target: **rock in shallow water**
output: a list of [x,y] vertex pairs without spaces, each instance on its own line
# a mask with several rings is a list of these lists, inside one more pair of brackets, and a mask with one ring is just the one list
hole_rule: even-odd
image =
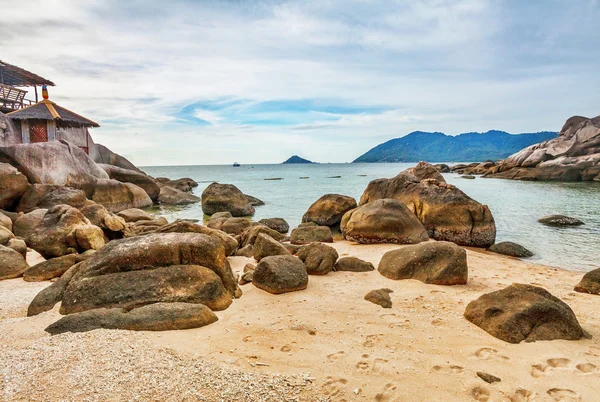
[[159,331],[188,329],[201,327],[215,322],[219,319],[208,307],[202,304],[182,303],[156,303],[137,308],[129,311],[121,308],[103,309],[97,309],[69,315],[62,318],[46,328],[46,332],[54,335],[66,332],[85,332],[100,328],[145,331]]
[[508,242],[503,242],[497,243],[489,247],[488,250],[495,253],[500,254],[521,258],[525,258],[532,257],[534,254],[530,251],[524,247],[516,243],[507,241]]
[[584,225],[584,222],[578,219],[562,215],[549,215],[538,219],[538,222],[548,226],[559,227]]
[[202,192],[202,207],[204,214],[211,215],[218,212],[230,212],[232,216],[237,217],[249,216],[254,214],[255,210],[248,198],[238,188],[233,185],[229,184],[212,183]]
[[282,218],[269,218],[267,219],[263,219],[259,220],[259,223],[264,225],[278,232],[283,234],[287,234],[289,230],[289,224]]
[[341,220],[344,214],[351,209],[356,208],[357,204],[355,199],[348,196],[337,194],[326,194],[321,197],[310,206],[305,214],[303,215],[302,222],[313,222],[320,226],[332,226],[338,224]]

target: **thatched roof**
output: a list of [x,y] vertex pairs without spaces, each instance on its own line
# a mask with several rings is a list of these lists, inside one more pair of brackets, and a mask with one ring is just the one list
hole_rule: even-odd
[[56,86],[53,82],[33,73],[14,65],[12,65],[0,60],[0,84],[3,84],[11,86],[32,86],[41,85]]
[[28,107],[9,113],[8,115],[11,119],[18,120],[38,119],[47,120],[58,120],[58,121],[70,124],[75,124],[87,127],[99,127],[99,124],[58,105],[49,100],[44,100],[40,102]]

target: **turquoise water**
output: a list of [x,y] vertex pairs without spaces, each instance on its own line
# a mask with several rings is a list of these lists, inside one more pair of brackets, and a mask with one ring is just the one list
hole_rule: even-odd
[[[455,185],[476,200],[489,206],[495,218],[498,232],[497,241],[513,241],[523,245],[536,254],[530,261],[575,271],[587,271],[600,267],[600,183],[557,183],[525,182],[496,179],[461,179],[457,174],[443,174],[447,181]],[[255,220],[271,217],[283,217],[293,228],[300,222],[303,214],[314,201],[325,193],[337,193],[353,196],[358,200],[369,182],[374,179],[392,177],[404,169],[414,166],[414,163],[392,163],[386,164],[247,165],[239,167],[227,166],[175,166],[142,168],[153,177],[167,177],[171,178],[190,177],[200,184],[193,192],[199,196],[212,181],[234,184],[245,193],[261,198],[267,205],[256,208]],[[569,228],[550,228],[538,223],[537,218],[550,214],[562,214],[578,218],[585,222],[584,226]],[[200,203],[186,207],[164,209],[160,212],[169,219],[184,218],[203,219]],[[281,178],[281,180],[264,180],[268,178]]]

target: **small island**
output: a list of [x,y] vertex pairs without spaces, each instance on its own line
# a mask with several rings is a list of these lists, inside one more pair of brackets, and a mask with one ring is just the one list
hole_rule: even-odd
[[294,155],[282,163],[285,164],[310,164],[315,163],[311,161],[300,157],[296,155]]

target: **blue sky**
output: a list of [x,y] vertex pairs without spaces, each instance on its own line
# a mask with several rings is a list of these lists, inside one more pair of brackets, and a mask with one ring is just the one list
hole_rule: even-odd
[[0,39],[1,59],[41,74],[58,84],[49,90],[53,100],[102,124],[91,133],[95,139],[140,165],[259,163],[278,163],[295,154],[320,162],[349,162],[378,143],[418,130],[453,134],[494,129],[516,132],[558,131],[566,119],[573,115],[594,116],[600,114],[600,81],[597,74],[600,61],[599,0],[487,0],[371,1],[338,0],[316,1],[198,1],[34,0],[19,2],[0,0],[4,30]]

